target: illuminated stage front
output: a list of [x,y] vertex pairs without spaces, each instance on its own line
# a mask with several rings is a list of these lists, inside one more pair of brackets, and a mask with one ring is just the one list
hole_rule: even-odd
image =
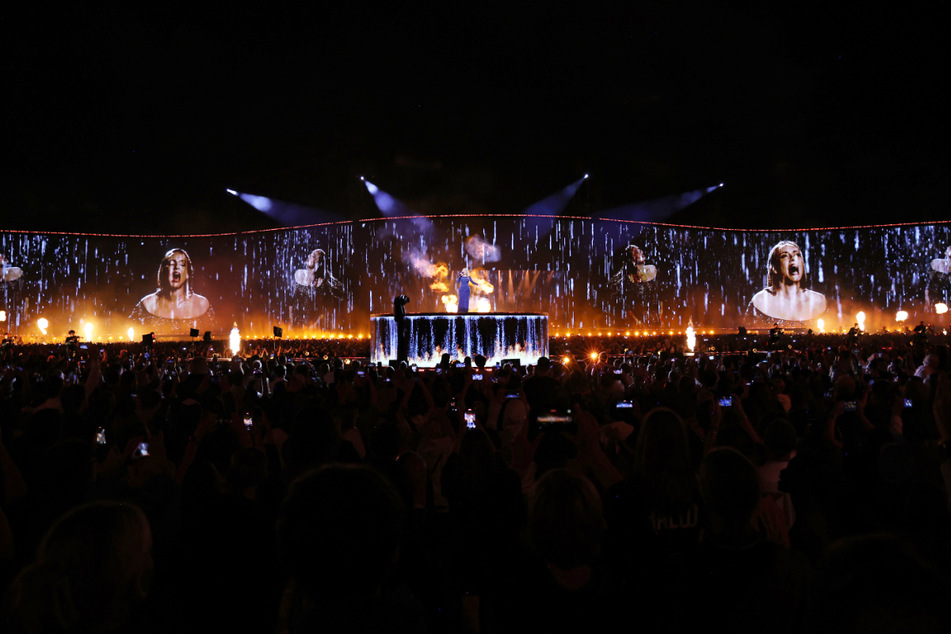
[[[519,359],[522,364],[536,363],[539,357],[548,355],[548,315],[532,313],[473,313],[464,315],[441,313],[418,313],[405,315],[409,326],[408,362],[423,366],[435,366],[443,353],[448,353],[454,361],[480,354],[486,357],[488,366],[504,359]],[[397,331],[396,320],[392,314],[371,316],[372,337],[371,346],[371,361],[385,363],[397,357]]]

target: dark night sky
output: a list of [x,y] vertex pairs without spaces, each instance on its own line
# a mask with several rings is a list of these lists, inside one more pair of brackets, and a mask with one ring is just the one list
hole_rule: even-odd
[[947,219],[951,165],[948,150],[949,4],[940,1],[813,9],[799,3],[710,2],[551,4],[542,11],[466,3],[315,3],[308,8],[237,1],[212,10],[187,3],[100,3],[61,10],[22,6],[1,14],[3,229],[175,232],[235,230],[269,226],[267,218],[224,192],[225,186],[358,218],[375,215],[373,204],[357,177],[363,175],[423,213],[517,212],[589,172],[592,176],[565,212],[580,215],[727,182],[727,186],[671,219],[703,225],[765,228]]

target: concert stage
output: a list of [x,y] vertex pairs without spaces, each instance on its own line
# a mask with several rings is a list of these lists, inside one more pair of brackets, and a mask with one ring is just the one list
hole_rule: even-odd
[[[488,366],[504,359],[519,359],[522,364],[536,363],[539,357],[548,355],[548,315],[532,313],[472,313],[463,315],[443,313],[416,313],[405,316],[409,326],[409,344],[408,363],[429,366],[437,364],[443,353],[448,353],[454,361],[480,354],[486,357]],[[392,314],[371,315],[371,361],[385,363],[397,357],[397,334],[396,321]]]

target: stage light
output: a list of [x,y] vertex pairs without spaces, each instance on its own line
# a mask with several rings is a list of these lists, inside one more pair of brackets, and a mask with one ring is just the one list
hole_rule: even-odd
[[564,356],[562,359],[563,365],[569,365],[571,360],[572,359],[568,356]]
[[239,195],[237,191],[234,190],[229,188],[226,188],[226,192],[234,196],[238,196]]
[[37,326],[43,335],[47,335],[47,329],[49,326],[49,321],[45,318],[42,317],[37,320]]
[[240,350],[241,338],[236,322],[230,332],[229,341],[229,348],[232,352],[233,356],[238,354]]
[[7,319],[6,312],[5,310],[0,310],[0,322],[4,322]]
[[362,182],[365,181],[365,177],[361,175],[359,178]]
[[696,339],[696,334],[691,323],[686,330],[686,338],[687,346],[690,352],[693,353],[695,349]]
[[901,310],[896,313],[896,321],[901,322],[902,322],[908,319],[909,315],[907,311]]
[[554,193],[541,200],[537,201],[525,209],[521,212],[526,215],[558,215],[565,209],[588,175],[586,175],[567,186],[560,191]]
[[599,355],[597,352],[591,352],[589,356],[590,357],[592,361],[596,361],[598,359]]
[[84,326],[85,338],[89,342],[92,338],[92,334],[94,327],[91,322],[86,322]]
[[589,174],[587,173],[585,173],[583,177],[584,180],[585,178],[585,180],[589,178]]
[[626,331],[625,334],[625,336],[631,336],[631,332],[630,331]]
[[943,314],[948,312],[948,307],[946,304],[942,303],[937,303],[935,306],[936,313],[939,314]]
[[824,328],[825,324],[824,320],[820,318],[820,319],[817,320],[817,326],[820,333],[824,333]]
[[866,316],[864,311],[859,311],[856,315],[856,321],[860,330],[863,331],[865,330],[865,324]]

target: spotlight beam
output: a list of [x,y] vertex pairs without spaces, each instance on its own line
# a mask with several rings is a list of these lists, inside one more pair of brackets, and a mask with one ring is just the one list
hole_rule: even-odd
[[565,209],[583,183],[590,177],[587,173],[579,179],[573,182],[561,190],[533,203],[521,213],[528,215],[558,215]]

